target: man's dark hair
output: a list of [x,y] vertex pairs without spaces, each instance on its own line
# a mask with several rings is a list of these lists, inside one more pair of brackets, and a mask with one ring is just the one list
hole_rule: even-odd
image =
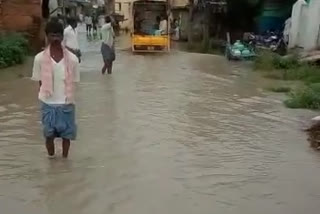
[[63,35],[64,29],[62,24],[56,20],[50,20],[47,24],[45,30],[45,32],[47,35],[51,33],[58,34],[59,34]]
[[67,19],[67,23],[68,25],[72,25],[76,24],[77,21],[76,18],[71,17]]
[[110,16],[106,16],[105,19],[106,24],[107,23],[111,23],[112,21]]

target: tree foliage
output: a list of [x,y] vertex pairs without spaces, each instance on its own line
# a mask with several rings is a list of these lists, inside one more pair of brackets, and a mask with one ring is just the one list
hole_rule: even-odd
[[3,35],[5,36],[0,36],[0,68],[8,67],[17,64],[21,64],[26,56],[28,52],[28,42],[24,36],[20,34],[16,33],[11,33],[13,34]]

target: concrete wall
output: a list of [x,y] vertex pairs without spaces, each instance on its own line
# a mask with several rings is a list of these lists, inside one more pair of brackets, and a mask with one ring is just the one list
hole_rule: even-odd
[[304,41],[303,47],[308,50],[313,50],[311,49],[319,48],[320,46],[319,40],[318,40],[320,32],[320,1],[318,0],[313,0],[309,2],[307,12],[307,23],[305,33],[306,38]]
[[316,0],[310,1],[308,5],[304,0],[298,0],[293,8],[292,15],[292,21],[289,39],[289,48],[297,47],[301,47],[307,50],[315,49],[320,47],[320,1]]
[[124,17],[125,21],[119,24],[122,29],[126,28],[130,28],[133,20],[132,19],[132,8],[133,0],[116,0],[115,8],[115,12],[125,16]]
[[171,5],[173,8],[178,7],[186,7],[188,5],[189,1],[190,0],[171,0]]

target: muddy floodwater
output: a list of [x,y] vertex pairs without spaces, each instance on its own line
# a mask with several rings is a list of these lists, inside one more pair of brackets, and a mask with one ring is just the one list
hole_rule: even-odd
[[77,90],[78,140],[73,144],[69,160],[47,160],[42,136],[37,97],[37,85],[26,78],[0,82],[0,214],[7,214],[138,214],[314,214],[320,211],[320,154],[308,147],[305,134],[301,130],[304,122],[314,116],[314,112],[286,109],[282,104],[282,97],[267,93],[262,90],[265,81],[233,64],[228,64],[223,57],[177,52],[160,55],[135,55],[128,51],[118,51],[113,76],[100,76],[101,59],[97,42],[86,43],[84,38],[82,44],[85,51],[81,70],[82,80]]

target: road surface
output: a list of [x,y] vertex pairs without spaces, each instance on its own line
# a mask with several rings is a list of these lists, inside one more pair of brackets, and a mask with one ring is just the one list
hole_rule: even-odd
[[40,214],[233,214],[314,214],[320,210],[320,155],[308,147],[305,134],[300,130],[303,121],[315,114],[311,112],[285,109],[281,102],[281,97],[265,94],[262,89],[265,81],[234,65],[229,65],[222,57],[178,52],[160,55],[135,55],[127,51],[118,51],[114,74],[110,76],[103,76],[99,73],[102,65],[98,42],[88,42],[82,37],[82,44],[85,51],[81,71],[82,79],[77,92],[77,111],[79,130],[78,140],[72,144],[70,160],[47,160],[41,132],[36,85],[27,79],[0,83],[0,204],[1,214],[25,213]]

